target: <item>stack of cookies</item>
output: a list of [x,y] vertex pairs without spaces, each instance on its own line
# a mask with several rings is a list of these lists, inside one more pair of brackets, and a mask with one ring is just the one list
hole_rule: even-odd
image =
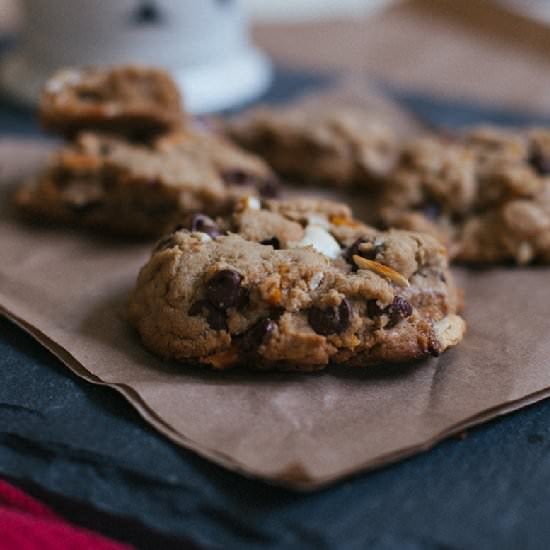
[[[147,348],[164,358],[221,369],[238,366],[249,368],[312,371],[332,365],[358,367],[438,355],[462,340],[466,325],[460,314],[462,299],[449,270],[446,243],[454,251],[464,240],[484,237],[489,227],[494,227],[494,243],[499,223],[486,221],[485,216],[502,216],[511,203],[527,217],[530,209],[539,208],[545,179],[532,164],[534,142],[540,149],[538,162],[544,164],[543,137],[533,133],[517,139],[519,151],[503,143],[498,159],[509,155],[511,170],[528,170],[533,183],[515,185],[509,177],[486,191],[483,178],[496,178],[496,148],[471,135],[451,144],[436,138],[402,147],[388,128],[353,110],[315,113],[293,109],[254,112],[228,124],[226,134],[185,114],[176,86],[163,71],[141,67],[122,67],[106,70],[62,71],[47,83],[40,107],[43,125],[65,137],[67,143],[53,155],[45,171],[18,191],[15,204],[29,217],[136,237],[160,237],[147,264],[143,267],[129,301],[129,318]],[[376,229],[355,219],[345,204],[313,198],[275,199],[278,176],[309,184],[359,189],[372,199],[373,213],[385,229]],[[544,238],[530,234],[529,249],[523,243],[509,249],[522,262],[543,258]],[[478,230],[466,229],[475,214]],[[425,160],[421,157],[426,147],[434,147]],[[484,261],[510,258],[493,254]],[[437,212],[433,218],[423,212],[429,208]],[[478,253],[471,252],[471,259],[482,260]]]
[[155,69],[129,66],[107,70],[91,69],[86,71],[66,70],[57,74],[45,85],[39,113],[45,128],[60,134],[68,140],[65,146],[53,156],[47,169],[17,193],[16,202],[20,209],[34,218],[41,218],[129,236],[156,237],[171,229],[189,215],[199,211],[212,215],[229,213],[240,197],[270,195],[276,191],[276,181],[272,172],[262,160],[245,152],[186,116],[176,85],[165,72]]

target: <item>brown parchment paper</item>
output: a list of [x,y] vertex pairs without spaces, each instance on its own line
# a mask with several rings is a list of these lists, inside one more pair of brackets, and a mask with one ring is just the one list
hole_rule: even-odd
[[299,488],[312,489],[361,470],[373,468],[429,448],[448,435],[547,396],[550,392],[550,292],[548,268],[517,269],[457,270],[458,279],[466,291],[469,332],[463,344],[441,357],[406,366],[387,366],[363,370],[334,370],[317,374],[222,372],[188,369],[161,362],[144,350],[125,320],[125,300],[139,269],[149,255],[150,245],[105,239],[82,232],[24,224],[16,219],[8,201],[15,180],[35,170],[43,161],[47,147],[34,142],[0,142],[0,311],[33,335],[83,379],[117,388],[152,426],[172,440],[232,470]]

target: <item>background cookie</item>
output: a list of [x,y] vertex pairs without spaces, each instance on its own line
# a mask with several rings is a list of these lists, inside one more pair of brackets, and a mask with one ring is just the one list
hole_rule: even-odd
[[375,186],[381,176],[389,170],[397,153],[395,138],[389,126],[376,120],[362,108],[342,107],[331,109],[305,107],[260,108],[230,120],[226,127],[227,134],[239,144],[263,157],[276,172],[297,182],[319,183],[339,187],[349,187],[357,185],[363,187]]
[[451,141],[434,137],[417,139],[403,150],[397,167],[386,179],[379,205],[379,218],[384,225],[428,232],[436,236],[449,246],[451,256],[460,261],[492,263],[511,261],[521,264],[550,262],[550,131],[541,129],[535,129],[522,132],[488,127],[472,129],[457,139]]
[[141,66],[119,66],[112,68],[93,67],[81,69],[68,68],[60,71],[52,76],[43,89],[40,102],[40,120],[46,129],[71,137],[80,130],[98,130],[141,139],[180,128],[185,118],[180,94],[169,74],[160,69]]

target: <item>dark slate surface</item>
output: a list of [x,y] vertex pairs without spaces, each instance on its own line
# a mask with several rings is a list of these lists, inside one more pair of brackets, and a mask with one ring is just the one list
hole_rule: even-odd
[[[345,548],[519,548],[547,548],[550,540],[550,458],[550,404],[549,400],[470,432],[464,440],[449,440],[426,454],[371,474],[362,475],[314,494],[300,494],[239,477],[175,447],[146,426],[120,396],[110,389],[89,385],[76,377],[24,333],[5,320],[0,320],[0,358],[2,382],[0,386],[0,473],[75,500],[89,502],[104,512],[134,518],[158,531],[191,539],[203,545],[227,548],[282,547]],[[84,524],[99,528],[104,527],[88,516]],[[75,511],[65,507],[71,518]]]
[[[54,503],[57,509],[75,521],[146,548],[188,547],[191,541],[201,546],[227,548],[372,548],[377,549],[548,548],[550,540],[550,400],[471,431],[466,438],[447,441],[430,452],[371,474],[361,475],[313,494],[300,494],[234,475],[174,446],[145,425],[124,399],[110,389],[93,386],[77,378],[25,333],[6,320],[0,318],[0,473]],[[458,105],[392,90],[393,94],[436,125],[457,125],[484,120],[520,124],[532,121],[519,113],[500,113],[477,106]],[[320,86],[327,78],[281,71],[271,99],[283,100],[307,86]],[[31,112],[13,110],[0,103],[0,133],[32,134],[35,130]]]

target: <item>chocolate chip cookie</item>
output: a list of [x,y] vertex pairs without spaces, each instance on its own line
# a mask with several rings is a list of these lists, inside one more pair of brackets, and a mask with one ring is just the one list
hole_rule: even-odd
[[460,299],[448,269],[445,250],[437,240],[429,236],[398,230],[381,232],[355,221],[346,206],[328,201],[300,199],[293,201],[260,200],[251,197],[242,199],[232,216],[215,219],[199,213],[189,219],[186,228],[180,228],[159,241],[148,263],[142,268],[129,302],[129,318],[147,348],[164,358],[223,369],[239,365],[251,368],[309,371],[322,369],[329,365],[361,367],[378,363],[407,361],[430,355],[436,356],[462,340],[466,324],[458,314]]
[[145,139],[153,135],[175,130],[181,127],[184,116],[182,102],[178,89],[169,75],[163,70],[139,66],[121,66],[112,68],[64,69],[53,75],[46,84],[41,97],[40,112],[41,122],[45,128],[70,137],[82,130],[98,130],[138,139]]
[[373,119],[371,115],[359,108],[345,107],[326,109],[311,107],[260,108],[229,121],[226,127],[227,134],[242,146],[265,158],[275,171],[297,183],[304,182],[326,184],[339,187],[359,186],[364,187],[376,186],[381,176],[387,173],[396,157],[397,147],[393,133],[387,125]]
[[449,140],[432,137],[418,139],[404,148],[397,168],[386,178],[379,206],[380,220],[384,225],[431,233],[448,245],[452,257],[459,261],[471,263],[488,263],[515,262],[522,265],[534,262],[550,263],[550,131],[543,129],[515,131],[500,128],[484,127],[471,130],[456,139]]
[[148,144],[135,144],[122,138],[89,132],[80,134],[74,141],[55,153],[46,171],[20,189],[16,195],[16,205],[24,212],[36,218],[95,228],[104,231],[133,236],[159,236],[172,228],[190,213],[199,211],[214,215],[230,212],[239,198],[244,195],[272,195],[276,189],[273,174],[263,161],[244,152],[215,134],[190,128],[165,135]]

